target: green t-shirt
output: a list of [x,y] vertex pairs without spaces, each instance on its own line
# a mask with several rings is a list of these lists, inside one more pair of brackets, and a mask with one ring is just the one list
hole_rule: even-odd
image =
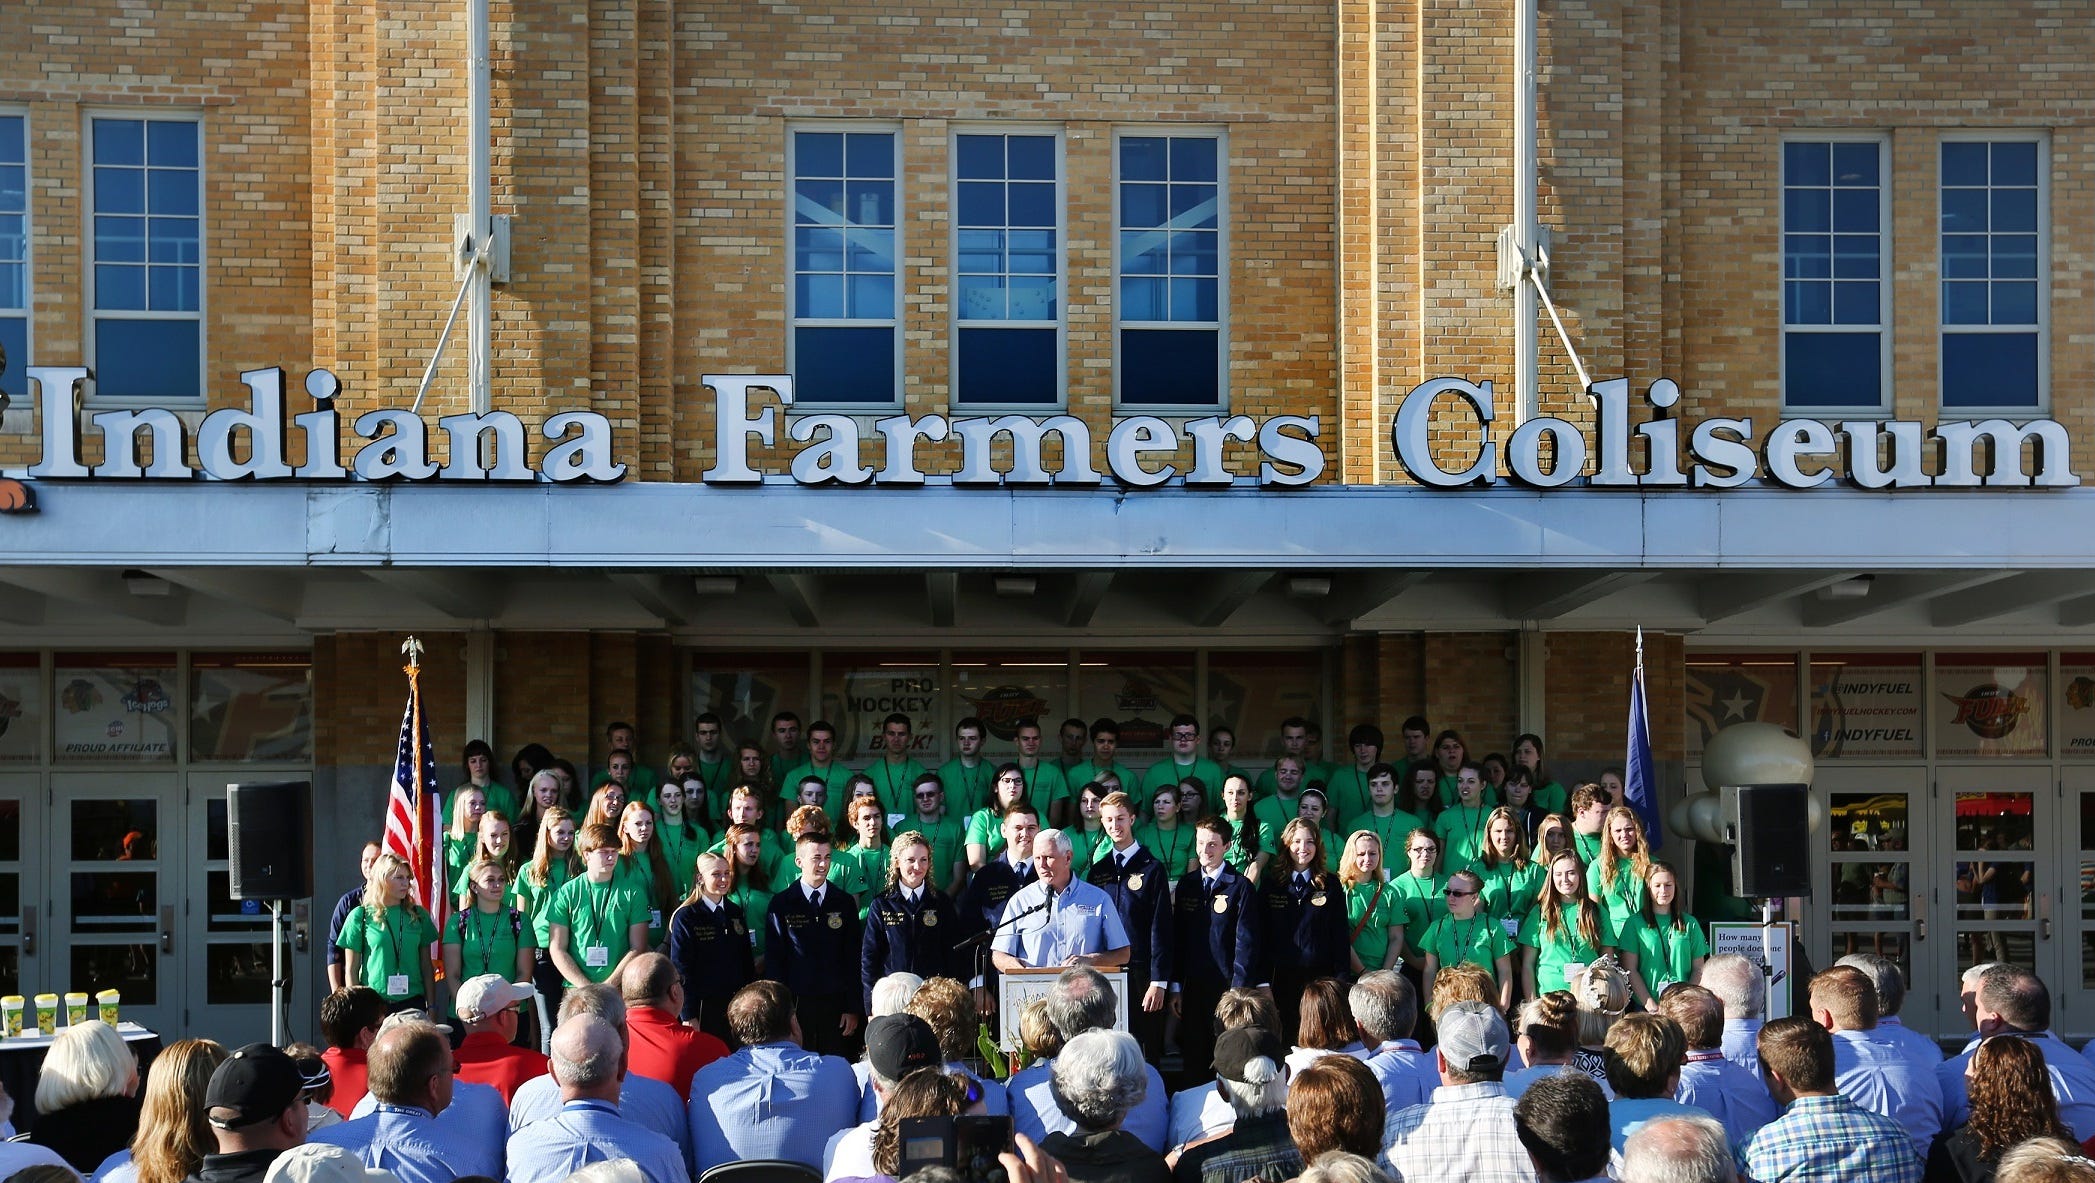
[[1601,865],[1597,860],[1586,867],[1586,880],[1588,892],[1605,910],[1609,929],[1618,931],[1625,928],[1630,919],[1641,914],[1646,896],[1645,882],[1637,877],[1627,859],[1617,864],[1615,881],[1612,887],[1604,890],[1601,885]]
[[383,995],[390,1002],[399,1002],[422,994],[428,946],[436,941],[438,935],[429,913],[418,906],[396,905],[385,910],[383,926],[375,922],[368,907],[360,906],[352,911],[337,941],[337,946],[361,954],[360,982]]
[[[926,771],[916,760],[906,758],[899,764],[890,763],[884,757],[873,762],[864,770],[874,783],[876,794],[883,808],[891,816],[914,812],[915,806],[913,795],[915,780]],[[832,818],[838,816],[832,811]]]
[[549,909],[551,925],[569,929],[569,953],[592,982],[605,982],[628,951],[631,925],[647,926],[650,920],[650,906],[631,876],[622,878],[615,874],[611,882],[600,884],[583,877],[573,879],[556,892]]
[[[1086,784],[1101,778],[1109,773],[1117,777],[1124,791],[1134,786],[1139,790],[1141,782],[1131,769],[1116,761],[1100,768],[1092,759],[1062,771],[1067,794],[1072,797]],[[1220,787],[1211,783],[1208,787],[1211,795]]]
[[1486,830],[1492,807],[1481,804],[1466,807],[1458,804],[1445,809],[1435,818],[1434,829],[1442,838],[1442,865],[1451,871],[1470,868],[1481,856]]
[[993,860],[1005,847],[1006,843],[1001,831],[1001,819],[990,808],[982,808],[974,812],[967,820],[964,836],[965,843],[983,845],[987,853],[985,861]]
[[1684,929],[1675,929],[1668,918],[1661,918],[1657,926],[1650,925],[1640,913],[1631,917],[1621,931],[1618,939],[1620,947],[1637,955],[1639,974],[1649,992],[1656,997],[1669,982],[1692,982],[1695,959],[1709,956],[1709,948],[1703,926],[1693,916],[1684,916]]
[[1326,814],[1340,818],[1349,818],[1371,811],[1372,803],[1366,774],[1355,766],[1335,767],[1327,781],[1325,790],[1329,807]]
[[947,813],[954,816],[966,816],[985,807],[992,798],[994,783],[995,764],[987,760],[978,760],[973,768],[967,767],[956,757],[941,765],[937,773],[945,788]]
[[1371,810],[1352,817],[1345,824],[1339,836],[1341,842],[1355,832],[1364,830],[1373,833],[1381,841],[1383,862],[1386,866],[1394,860],[1399,861],[1403,859],[1408,834],[1415,829],[1433,830],[1432,825],[1416,815],[1400,809],[1395,809],[1387,817],[1378,817]]
[[753,885],[743,885],[738,887],[726,897],[727,901],[741,909],[752,940],[755,957],[762,958],[765,952],[765,924],[771,899],[775,893]]
[[444,883],[457,884],[478,848],[478,832],[461,837],[452,837],[447,832],[444,839],[445,867]]
[[1173,757],[1168,756],[1145,769],[1140,785],[1140,799],[1146,800],[1158,789],[1168,784],[1175,786],[1188,777],[1197,777],[1206,788],[1206,799],[1211,809],[1219,807],[1224,771],[1217,763],[1203,756],[1198,756],[1188,765],[1178,765]]
[[1437,874],[1430,879],[1419,879],[1407,871],[1393,877],[1390,884],[1402,899],[1403,925],[1408,950],[1417,955],[1421,949],[1426,931],[1432,922],[1447,914],[1445,895],[1446,875]]
[[955,863],[964,861],[965,830],[961,821],[952,815],[943,815],[930,822],[913,813],[909,817],[894,826],[894,835],[914,831],[923,834],[931,843],[931,867],[928,881],[930,885],[943,889],[951,883]]
[[1471,868],[1485,880],[1481,899],[1483,909],[1495,917],[1519,921],[1535,907],[1547,875],[1546,868],[1539,863],[1525,862],[1516,867],[1512,862],[1502,862],[1493,867],[1485,867],[1481,862]]
[[1232,826],[1234,834],[1224,850],[1224,861],[1235,870],[1246,874],[1260,855],[1273,853],[1258,841],[1263,828],[1254,816],[1239,820],[1225,818]]
[[1027,799],[1038,811],[1042,828],[1052,826],[1051,809],[1056,802],[1067,800],[1072,796],[1069,784],[1062,771],[1049,762],[1042,760],[1031,770],[1020,769],[1027,791]]
[[1163,863],[1169,882],[1174,883],[1187,871],[1195,849],[1195,827],[1182,822],[1169,831],[1163,830],[1153,820],[1135,827],[1134,837]]
[[1545,928],[1539,905],[1523,919],[1518,936],[1519,944],[1537,949],[1536,986],[1538,993],[1566,989],[1565,967],[1571,963],[1592,964],[1612,939],[1603,916],[1601,920],[1600,948],[1588,943],[1579,935],[1575,914],[1566,914],[1558,934],[1551,936]]
[[666,942],[666,924],[681,896],[672,894],[657,883],[651,861],[637,855],[621,855],[614,871],[613,884],[624,884],[639,894],[648,912],[648,948],[658,948]]
[[1551,781],[1544,785],[1535,787],[1531,795],[1532,802],[1545,813],[1567,814],[1569,795],[1565,787],[1556,781]]
[[1388,957],[1389,943],[1388,929],[1402,925],[1404,918],[1404,901],[1393,884],[1377,880],[1358,883],[1347,891],[1349,933],[1358,928],[1359,935],[1353,939],[1352,946],[1366,972],[1382,969]]
[[1475,964],[1490,973],[1495,983],[1499,985],[1497,959],[1510,955],[1517,943],[1494,918],[1479,911],[1467,920],[1459,920],[1450,913],[1433,922],[1424,935],[1423,950],[1435,956],[1442,967],[1465,963]]
[[547,948],[550,940],[550,905],[553,895],[575,875],[563,859],[549,860],[547,884],[542,888],[531,883],[529,865],[519,869],[512,893],[519,909],[529,918],[533,934],[533,948]]
[[693,822],[688,835],[681,826],[664,825],[658,820],[655,833],[672,873],[674,898],[680,901],[689,896],[696,879],[695,858],[711,845],[712,839],[705,829]]
[[477,907],[452,914],[447,921],[443,945],[460,949],[460,981],[487,974],[496,974],[507,980],[514,980],[519,949],[537,948],[532,926],[523,922],[522,913],[505,908],[489,913]]
[[1271,796],[1255,801],[1253,809],[1253,817],[1260,825],[1260,841],[1264,849],[1270,852],[1278,850],[1280,837],[1287,823],[1296,818],[1299,798],[1284,798],[1277,796]]
[[861,921],[866,917],[870,900],[886,887],[886,874],[891,852],[887,847],[865,847],[854,845],[833,852],[829,881],[858,900]]

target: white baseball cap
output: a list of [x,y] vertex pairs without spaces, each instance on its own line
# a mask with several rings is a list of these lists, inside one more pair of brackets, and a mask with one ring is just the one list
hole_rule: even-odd
[[400,1183],[398,1177],[388,1170],[367,1168],[355,1154],[345,1148],[330,1144],[306,1143],[285,1150],[271,1163],[265,1176],[265,1183]]
[[497,1014],[533,996],[535,989],[528,983],[512,983],[495,974],[484,974],[466,980],[458,988],[456,999],[456,1011],[460,1019],[466,1022],[477,1022]]

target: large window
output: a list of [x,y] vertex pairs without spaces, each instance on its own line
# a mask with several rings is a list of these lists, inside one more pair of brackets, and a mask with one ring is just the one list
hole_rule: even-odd
[[1941,401],[1945,407],[2034,409],[2044,402],[2045,268],[2042,168],[2043,144],[2026,139],[1947,139],[1940,146],[1941,360]]
[[204,387],[202,326],[203,270],[201,127],[195,117],[95,118],[89,120],[91,174],[93,353],[97,395],[125,399],[201,399]]
[[1117,395],[1120,405],[1135,408],[1205,410],[1227,402],[1223,310],[1226,306],[1224,229],[1226,225],[1221,139],[1213,134],[1123,135],[1117,141]]
[[1783,341],[1783,386],[1785,406],[1800,411],[1883,409],[1889,403],[1889,292],[1885,271],[1888,254],[1888,187],[1883,183],[1885,142],[1875,139],[1790,140],[1782,145]]
[[955,136],[955,330],[954,403],[974,407],[1034,407],[1059,405],[1062,401],[1058,143],[1054,134],[961,134]]
[[26,368],[30,361],[27,342],[28,311],[28,228],[26,119],[23,115],[0,112],[0,351],[4,351],[5,367],[0,369],[0,392],[17,398],[27,393]]
[[899,404],[899,322],[897,318],[897,136],[891,131],[796,129],[790,136],[792,266],[790,363],[797,403],[824,406],[891,407]]

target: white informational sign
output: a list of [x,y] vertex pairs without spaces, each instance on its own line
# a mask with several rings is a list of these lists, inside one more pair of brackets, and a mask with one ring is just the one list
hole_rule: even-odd
[[[999,972],[998,1015],[999,1046],[1009,1051],[1021,1047],[1020,1018],[1024,1007],[1031,999],[1049,994],[1062,971],[1061,966],[1046,968]],[[1099,970],[1113,988],[1117,1004],[1113,1030],[1129,1031],[1129,1007],[1127,974],[1122,970]]]
[[1790,1017],[1791,957],[1794,935],[1794,922],[1783,921],[1766,925],[1750,922],[1716,922],[1709,925],[1710,955],[1737,954],[1761,966],[1767,984],[1765,1020]]

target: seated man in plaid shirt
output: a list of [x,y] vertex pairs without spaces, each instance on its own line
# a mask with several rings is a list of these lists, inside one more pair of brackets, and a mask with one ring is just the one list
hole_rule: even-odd
[[1798,1016],[1766,1023],[1757,1037],[1758,1054],[1769,1092],[1786,1111],[1751,1137],[1739,1155],[1750,1176],[1759,1183],[1803,1183],[1822,1180],[1834,1183],[1919,1183],[1923,1167],[1904,1129],[1891,1119],[1863,1109],[1836,1091],[1833,1035],[1808,1017]]

